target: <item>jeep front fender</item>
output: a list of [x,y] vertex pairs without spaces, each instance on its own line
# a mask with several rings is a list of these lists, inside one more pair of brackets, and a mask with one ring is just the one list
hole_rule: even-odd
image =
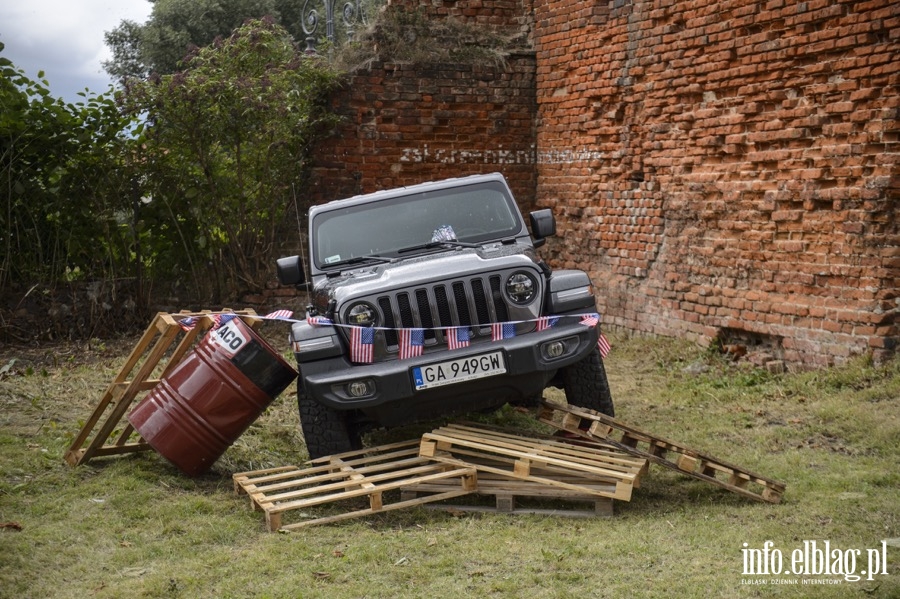
[[343,355],[343,348],[336,328],[328,325],[317,326],[311,325],[306,322],[296,322],[292,327],[290,338],[291,346],[298,364],[339,356]]

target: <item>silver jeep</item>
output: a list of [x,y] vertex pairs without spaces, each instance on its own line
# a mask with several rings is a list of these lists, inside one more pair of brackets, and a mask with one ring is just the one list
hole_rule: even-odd
[[592,283],[584,271],[550,269],[534,252],[555,232],[555,221],[549,209],[530,213],[531,235],[502,174],[492,174],[453,179],[367,194],[312,207],[309,212],[310,272],[298,256],[278,260],[278,277],[283,285],[308,285],[313,298],[305,320],[292,325],[291,342],[299,368],[298,401],[301,424],[311,458],[360,448],[360,434],[371,427],[392,427],[448,414],[496,409],[506,403],[533,405],[548,385],[564,389],[569,403],[613,415],[613,404],[598,344],[599,329]]

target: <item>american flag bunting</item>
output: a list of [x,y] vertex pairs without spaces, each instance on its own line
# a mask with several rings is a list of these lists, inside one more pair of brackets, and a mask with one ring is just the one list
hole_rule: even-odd
[[491,325],[492,335],[492,341],[496,341],[508,338],[515,337],[515,325],[512,323],[494,323]]
[[[351,361],[358,363],[372,363],[374,359],[374,347],[375,327],[351,327]],[[399,359],[407,359],[423,355],[425,328],[401,328],[397,329],[399,341]],[[469,347],[471,339],[471,331],[469,327],[448,327],[443,329],[449,351]],[[491,330],[492,342],[516,337],[515,323],[511,322],[492,323]],[[535,319],[535,332],[544,331],[557,325],[561,317],[557,316],[545,316]],[[212,330],[217,329],[239,315],[232,313],[209,314],[213,322]],[[335,324],[331,319],[321,316],[306,316],[306,322],[311,326],[348,326]],[[600,325],[600,315],[596,313],[580,314],[579,324],[590,327],[594,327]],[[281,309],[266,314],[262,319],[291,320],[293,311]],[[607,338],[600,331],[597,346],[603,359],[611,352],[611,346]],[[178,320],[178,324],[185,332],[194,329],[199,321],[198,317],[192,316]]]
[[292,311],[284,309],[280,309],[272,312],[262,317],[262,318],[267,319],[290,319],[294,313]]
[[449,350],[454,350],[469,346],[470,340],[470,333],[468,327],[457,327],[445,329],[445,334]]
[[582,319],[580,322],[580,324],[591,327],[597,326],[600,322],[598,314],[594,313],[595,314],[586,314],[582,315]]
[[422,355],[424,346],[424,329],[409,329],[405,328],[399,330],[399,358],[402,360]]
[[606,358],[610,351],[611,351],[611,347],[608,341],[604,335],[600,333],[598,341],[598,348],[600,352],[602,358]]
[[559,318],[557,317],[550,317],[546,316],[544,317],[540,317],[537,321],[536,332],[538,332],[551,328],[558,322]]
[[216,314],[212,316],[213,321],[213,325],[212,330],[215,330],[219,328],[223,325],[236,318],[236,314]]
[[352,327],[351,334],[351,353],[350,358],[352,362],[361,363],[372,363],[374,359],[374,328],[370,327]]
[[308,316],[306,320],[309,325],[314,326],[320,326],[333,325],[333,322],[329,319],[324,317],[318,316]]

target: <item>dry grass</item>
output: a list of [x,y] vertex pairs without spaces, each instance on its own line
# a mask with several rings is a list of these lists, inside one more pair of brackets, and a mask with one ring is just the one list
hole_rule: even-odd
[[[787,483],[784,503],[775,506],[751,501],[655,466],[630,503],[618,503],[616,517],[578,520],[561,517],[455,514],[418,508],[289,534],[265,533],[262,516],[231,491],[231,472],[297,462],[306,457],[291,393],[280,398],[206,475],[189,480],[153,452],[121,458],[96,459],[73,470],[63,462],[62,455],[136,340],[0,350],[0,534],[0,597],[24,597],[596,597],[898,597],[900,550],[888,546],[888,575],[831,586],[750,586],[743,579],[799,578],[742,575],[742,545],[760,549],[768,539],[787,556],[807,540],[827,541],[841,550],[879,548],[882,539],[900,538],[900,420],[900,361],[876,367],[863,359],[847,367],[818,372],[775,375],[736,365],[679,341],[616,337],[607,365],[620,419]],[[514,426],[536,426],[528,414],[503,409],[491,421]],[[700,375],[684,369],[691,364],[706,368]]]

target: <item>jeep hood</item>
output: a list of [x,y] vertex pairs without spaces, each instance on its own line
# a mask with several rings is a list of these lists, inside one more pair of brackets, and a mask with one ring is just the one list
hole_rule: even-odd
[[324,306],[332,298],[340,305],[349,298],[385,293],[401,289],[470,276],[480,273],[518,267],[525,268],[537,268],[532,248],[514,244],[505,245],[495,244],[478,248],[458,248],[400,259],[393,263],[377,263],[349,269],[336,276],[324,277],[317,282],[315,289],[316,306]]

